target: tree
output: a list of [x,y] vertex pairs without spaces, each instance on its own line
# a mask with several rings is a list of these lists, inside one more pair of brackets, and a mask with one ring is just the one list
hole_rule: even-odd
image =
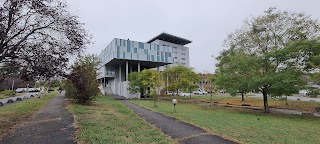
[[39,76],[46,78],[52,77],[56,75],[63,75],[69,61],[69,57],[83,51],[86,46],[90,41],[90,39],[86,31],[84,30],[83,25],[78,19],[78,17],[73,15],[68,12],[66,3],[64,1],[56,0],[55,1],[49,0],[5,0],[1,2],[0,11],[0,63],[8,62],[15,63],[15,67],[19,67],[19,75],[25,79],[32,78]]
[[136,72],[131,73],[128,75],[129,85],[129,89],[130,93],[138,93],[136,92],[144,93],[146,90],[147,95],[148,95],[154,98],[154,106],[156,106],[156,97],[159,96],[157,92],[160,87],[162,83],[160,78],[160,74],[157,72],[153,70],[147,69],[149,70],[144,70],[138,73]]
[[232,48],[230,49],[225,51],[217,58],[219,61],[215,83],[222,89],[226,90],[230,95],[235,96],[238,92],[241,93],[242,99],[243,102],[244,100],[244,93],[254,89],[250,86],[250,81],[248,81],[254,73],[254,67],[256,64],[255,62],[256,58],[239,51],[236,50]]
[[[263,95],[264,107],[265,112],[269,112],[268,103],[268,95],[277,92],[278,95],[289,94],[293,91],[288,90],[278,91],[277,84],[281,85],[282,81],[289,81],[293,78],[286,76],[293,73],[295,78],[300,78],[303,70],[307,65],[305,60],[308,60],[308,52],[306,56],[299,53],[302,49],[299,47],[292,47],[292,43],[300,45],[297,41],[307,41],[315,39],[319,33],[319,23],[303,13],[298,13],[283,11],[279,11],[274,8],[269,8],[263,15],[249,20],[246,20],[244,26],[240,29],[229,35],[225,42],[225,46],[236,50],[236,52],[242,52],[248,56],[252,57],[254,61],[245,60],[244,63],[251,62],[255,64],[250,69],[255,72],[247,80],[254,89],[258,89]],[[286,75],[279,80],[281,75]],[[286,87],[281,87],[282,89],[286,89]],[[300,82],[295,83],[300,85]],[[298,59],[302,57],[304,59]]]
[[[176,92],[177,96],[179,94],[179,90],[187,90],[193,87],[192,81],[195,80],[196,76],[193,74],[191,73],[195,73],[192,70],[192,69],[182,66],[176,66],[174,67],[165,69],[163,73],[168,76],[168,80],[169,86],[167,86],[168,89]],[[192,77],[193,76],[195,77]]]
[[191,69],[185,69],[187,70],[183,73],[182,74],[183,79],[181,80],[183,81],[182,84],[182,90],[183,90],[190,93],[190,100],[191,98],[192,91],[197,90],[195,89],[199,88],[198,82],[201,81],[201,77],[197,74]]
[[216,75],[212,74],[211,74],[207,76],[208,83],[205,87],[206,92],[207,91],[210,91],[210,99],[212,100],[213,93],[217,91],[218,90],[217,87],[215,80],[216,82]]
[[71,72],[67,77],[67,81],[65,82],[66,96],[73,99],[78,103],[83,104],[90,103],[100,92],[99,88],[99,83],[96,79],[98,75],[97,71],[100,64],[100,63],[97,57],[93,55],[88,55],[86,56],[80,56],[72,67],[72,71]]
[[138,72],[133,72],[128,74],[129,87],[128,89],[131,94],[133,94],[137,93],[144,94],[145,89],[146,91],[146,87],[144,87],[143,83],[142,85],[141,77]]

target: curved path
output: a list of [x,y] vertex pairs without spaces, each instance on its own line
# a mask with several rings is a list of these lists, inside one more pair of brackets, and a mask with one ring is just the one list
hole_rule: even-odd
[[57,96],[47,104],[45,108],[35,114],[35,116],[16,128],[13,132],[7,135],[0,143],[6,143],[21,144],[19,143],[28,144],[43,144],[47,143],[64,144],[71,144],[75,143],[73,140],[72,136],[75,130],[72,125],[74,120],[73,115],[66,110],[67,102],[64,97],[64,93]]
[[213,135],[202,129],[193,125],[186,123],[174,118],[170,117],[167,116],[157,112],[154,112],[150,110],[137,105],[127,101],[122,101],[126,106],[142,117],[148,122],[154,125],[161,130],[164,134],[168,135],[174,139],[177,139],[180,143],[189,144],[235,144],[235,142],[228,140],[216,135]]

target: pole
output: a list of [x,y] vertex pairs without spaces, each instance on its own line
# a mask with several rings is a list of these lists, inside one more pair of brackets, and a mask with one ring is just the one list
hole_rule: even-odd
[[11,81],[13,81],[12,84],[12,91],[14,91],[14,79]]

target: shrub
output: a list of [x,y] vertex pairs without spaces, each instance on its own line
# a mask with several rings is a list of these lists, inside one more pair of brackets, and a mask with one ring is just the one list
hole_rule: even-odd
[[66,97],[71,98],[77,102],[77,103],[84,104],[89,103],[98,95],[100,91],[98,88],[99,84],[97,80],[96,79],[98,75],[97,72],[99,63],[98,59],[94,56],[92,55],[91,55],[83,57],[79,57],[76,62],[72,67],[71,73],[68,75],[67,79],[64,84],[64,87],[66,91]]
[[313,98],[317,98],[320,93],[320,90],[316,88],[309,88],[309,94],[308,95]]
[[1,92],[2,95],[9,96],[14,96],[15,94],[15,92],[11,90],[5,90]]

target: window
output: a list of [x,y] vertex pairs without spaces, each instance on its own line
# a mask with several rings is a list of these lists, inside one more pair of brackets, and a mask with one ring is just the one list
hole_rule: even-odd
[[184,53],[182,53],[182,55],[187,55]]
[[180,59],[185,60],[185,58],[182,58]]
[[137,53],[137,48],[134,48],[134,53]]
[[139,48],[144,49],[144,43],[139,42]]
[[120,48],[121,47],[117,46],[117,58],[120,58]]

